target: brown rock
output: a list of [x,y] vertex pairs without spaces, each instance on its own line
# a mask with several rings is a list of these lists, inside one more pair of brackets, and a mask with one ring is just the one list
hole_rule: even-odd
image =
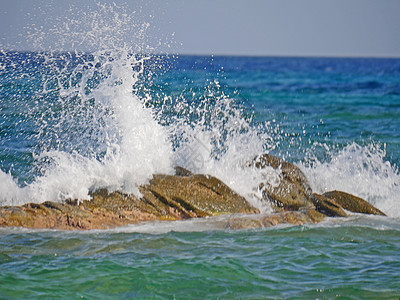
[[263,169],[267,167],[272,167],[273,169],[281,171],[279,185],[275,186],[268,182],[260,183],[260,189],[262,190],[264,198],[272,202],[277,211],[282,210],[298,210],[303,207],[311,207],[312,204],[309,198],[311,195],[312,191],[305,176],[301,170],[293,164],[289,163],[278,157],[267,154],[263,154],[256,157],[253,162],[248,165],[257,167],[255,168]]
[[140,187],[143,197],[139,198],[132,195],[128,195],[117,192],[109,193],[105,190],[100,190],[91,194],[92,201],[67,201],[63,203],[45,202],[41,204],[32,203],[17,207],[0,207],[0,227],[13,226],[32,228],[47,228],[72,230],[103,229],[135,223],[142,221],[161,220],[179,220],[183,219],[234,213],[255,213],[260,212],[249,205],[245,199],[234,192],[218,179],[214,177],[202,175],[191,175],[187,173],[183,176],[155,175],[149,185]]
[[180,212],[188,217],[196,217],[215,216],[223,214],[244,213],[258,213],[259,211],[250,205],[245,198],[234,192],[220,180],[214,177],[205,175],[192,175],[183,177],[167,175],[155,175],[148,186],[143,187],[141,191],[146,199],[150,198],[148,194],[150,192],[155,198]]
[[337,204],[334,200],[321,195],[317,194],[314,193],[310,198],[314,205],[316,210],[319,212],[331,217],[346,217],[347,215],[341,206]]
[[116,213],[106,208],[98,207],[91,210],[82,203],[80,205],[74,204],[47,202],[40,204],[31,203],[17,207],[0,207],[0,227],[7,227],[45,228],[66,230],[105,229],[124,225],[141,221],[147,221],[157,219],[154,215],[143,213],[137,210],[132,210],[124,214]]
[[333,191],[322,194],[326,197],[334,200],[338,204],[345,209],[352,212],[359,213],[379,215],[385,215],[384,213],[370,204],[366,201],[360,198],[350,194],[344,192],[338,191]]

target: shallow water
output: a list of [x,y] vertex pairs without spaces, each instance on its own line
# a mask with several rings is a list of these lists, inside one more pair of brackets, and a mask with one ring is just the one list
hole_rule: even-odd
[[400,294],[400,261],[397,254],[400,244],[400,224],[387,218],[357,216],[346,220],[328,220],[319,225],[299,226],[279,226],[271,229],[235,231],[209,229],[214,220],[196,226],[196,230],[188,231],[186,222],[193,223],[198,221],[188,221],[167,223],[167,230],[163,231],[163,223],[131,226],[113,230],[86,232],[38,231],[1,229],[1,256],[0,295],[5,298],[10,297],[24,298],[29,297],[99,298],[122,297],[194,299],[207,298],[303,298],[322,298],[327,299],[339,297],[359,299],[397,299]]

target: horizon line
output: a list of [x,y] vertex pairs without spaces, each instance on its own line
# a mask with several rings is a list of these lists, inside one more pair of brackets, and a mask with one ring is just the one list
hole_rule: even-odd
[[[222,53],[209,53],[171,52],[165,52],[162,51],[158,52],[152,52],[148,53],[142,52],[136,54],[175,56],[187,56],[210,57],[251,57],[260,58],[265,57],[288,58],[344,58],[342,59],[351,58],[380,59],[400,59],[400,54],[396,55],[372,54],[291,54],[287,53],[283,54],[278,54],[274,53],[268,54],[258,54],[230,53],[226,54]],[[0,53],[9,52],[33,53],[36,52],[75,52],[89,54],[94,53],[94,51],[74,50],[26,50],[0,49]]]

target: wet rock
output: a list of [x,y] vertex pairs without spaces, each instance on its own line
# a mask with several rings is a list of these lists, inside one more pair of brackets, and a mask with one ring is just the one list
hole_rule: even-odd
[[314,205],[316,210],[319,212],[324,214],[330,217],[346,217],[347,215],[346,213],[341,206],[337,204],[334,200],[326,197],[322,195],[317,194],[313,193],[310,198]]
[[180,176],[189,176],[194,174],[190,171],[182,167],[178,166],[176,167],[175,168],[175,175]]
[[0,207],[0,227],[9,227],[46,228],[73,230],[104,229],[145,221],[160,220],[176,220],[236,213],[258,213],[259,211],[248,204],[246,200],[234,192],[222,182],[214,177],[202,175],[192,175],[188,174],[184,176],[155,175],[149,185],[139,187],[143,196],[139,198],[133,195],[128,195],[117,192],[109,193],[105,190],[100,190],[91,194],[92,200],[88,201],[67,201],[63,203],[45,202],[41,204],[32,203],[16,207]]
[[[142,198],[139,198],[134,195],[129,195],[117,192],[108,193],[106,189],[102,189],[90,194],[92,195],[92,200],[85,200],[79,205],[94,213],[109,212],[118,216],[118,218],[127,220],[127,223],[137,220],[139,214],[144,217],[142,219],[163,219],[163,211],[161,205],[157,210],[153,205]],[[174,219],[180,219],[178,215],[170,218]],[[172,212],[167,214],[172,215]]]
[[[181,167],[176,167],[176,175],[154,175],[149,184],[139,187],[142,196],[138,197],[117,192],[109,193],[104,189],[91,193],[92,200],[78,201],[70,200],[63,203],[45,202],[41,204],[31,203],[16,207],[0,207],[0,227],[11,226],[33,228],[46,228],[72,230],[105,229],[144,221],[163,220],[175,220],[232,214],[227,225],[229,229],[262,228],[285,223],[298,225],[321,222],[326,216],[347,216],[343,209],[354,212],[384,215],[381,211],[362,199],[346,193],[335,191],[326,193],[322,195],[313,194],[304,175],[299,168],[279,158],[266,154],[259,156],[249,165],[267,171],[272,171],[280,177],[276,184],[267,181],[260,184],[264,197],[272,202],[275,206],[277,213],[267,215],[259,214],[259,210],[251,206],[244,198],[233,191],[219,179],[206,175],[195,175]],[[236,214],[246,214],[241,217]]]
[[[47,201],[41,204],[30,203],[19,207],[0,207],[0,227],[7,227],[45,228],[53,229],[72,230],[105,229],[141,221],[148,221],[157,219],[154,215],[147,214],[136,210],[129,211],[125,213],[116,213],[104,207],[99,207],[94,204],[87,205],[89,201],[77,205],[77,203],[56,203]],[[92,209],[88,208],[89,205]]]
[[234,217],[230,219],[229,220],[226,225],[226,229],[236,230],[241,229],[252,229],[261,228],[265,227],[261,221],[260,219],[261,219],[259,215],[257,217],[247,216]]
[[289,163],[278,157],[267,154],[263,154],[256,157],[249,165],[261,169],[272,168],[279,173],[279,178],[278,182],[274,182],[266,181],[260,184],[259,188],[262,192],[265,199],[271,201],[277,211],[286,210],[298,210],[303,207],[312,207],[312,204],[309,198],[311,197],[312,191],[305,176],[301,170],[293,164]]
[[252,216],[246,215],[245,216],[233,217],[228,221],[227,228],[230,229],[242,229],[263,228],[268,227],[275,226],[279,224],[291,224],[295,225],[314,224],[321,222],[326,216],[320,213],[313,208],[309,208],[298,211],[288,211],[265,215],[256,215]]
[[204,175],[192,175],[183,177],[167,175],[155,175],[148,186],[143,187],[141,191],[144,195],[144,199],[150,199],[149,193],[163,203],[175,209],[188,217],[196,217],[215,216],[223,214],[244,213],[259,213],[258,209],[254,208],[247,202],[245,198],[237,194],[221,181],[215,177]]
[[345,209],[352,212],[359,213],[378,215],[385,215],[384,213],[363,199],[347,193],[339,191],[330,191],[332,192],[327,192],[322,195],[330,199],[331,199]]

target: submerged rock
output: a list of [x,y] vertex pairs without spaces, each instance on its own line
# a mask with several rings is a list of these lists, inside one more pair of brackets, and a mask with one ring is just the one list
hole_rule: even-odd
[[381,215],[385,216],[385,214],[381,211],[363,199],[347,193],[339,191],[330,191],[332,192],[327,192],[322,195],[328,198],[334,200],[334,202],[338,204],[345,209],[352,212],[377,215]]
[[311,207],[312,205],[310,198],[312,191],[305,176],[301,170],[293,164],[289,163],[278,157],[267,154],[263,154],[256,157],[248,166],[253,166],[260,169],[265,169],[270,167],[279,172],[279,182],[273,183],[267,180],[261,183],[259,187],[263,194],[264,198],[272,203],[276,210],[291,210],[296,211],[303,207]]
[[261,228],[275,226],[279,224],[284,224],[303,225],[309,223],[313,223],[315,224],[320,222],[327,216],[320,213],[312,208],[308,208],[300,211],[288,211],[265,215],[261,214],[252,216],[248,215],[236,217],[232,217],[228,222],[227,227],[229,229],[242,229]]

